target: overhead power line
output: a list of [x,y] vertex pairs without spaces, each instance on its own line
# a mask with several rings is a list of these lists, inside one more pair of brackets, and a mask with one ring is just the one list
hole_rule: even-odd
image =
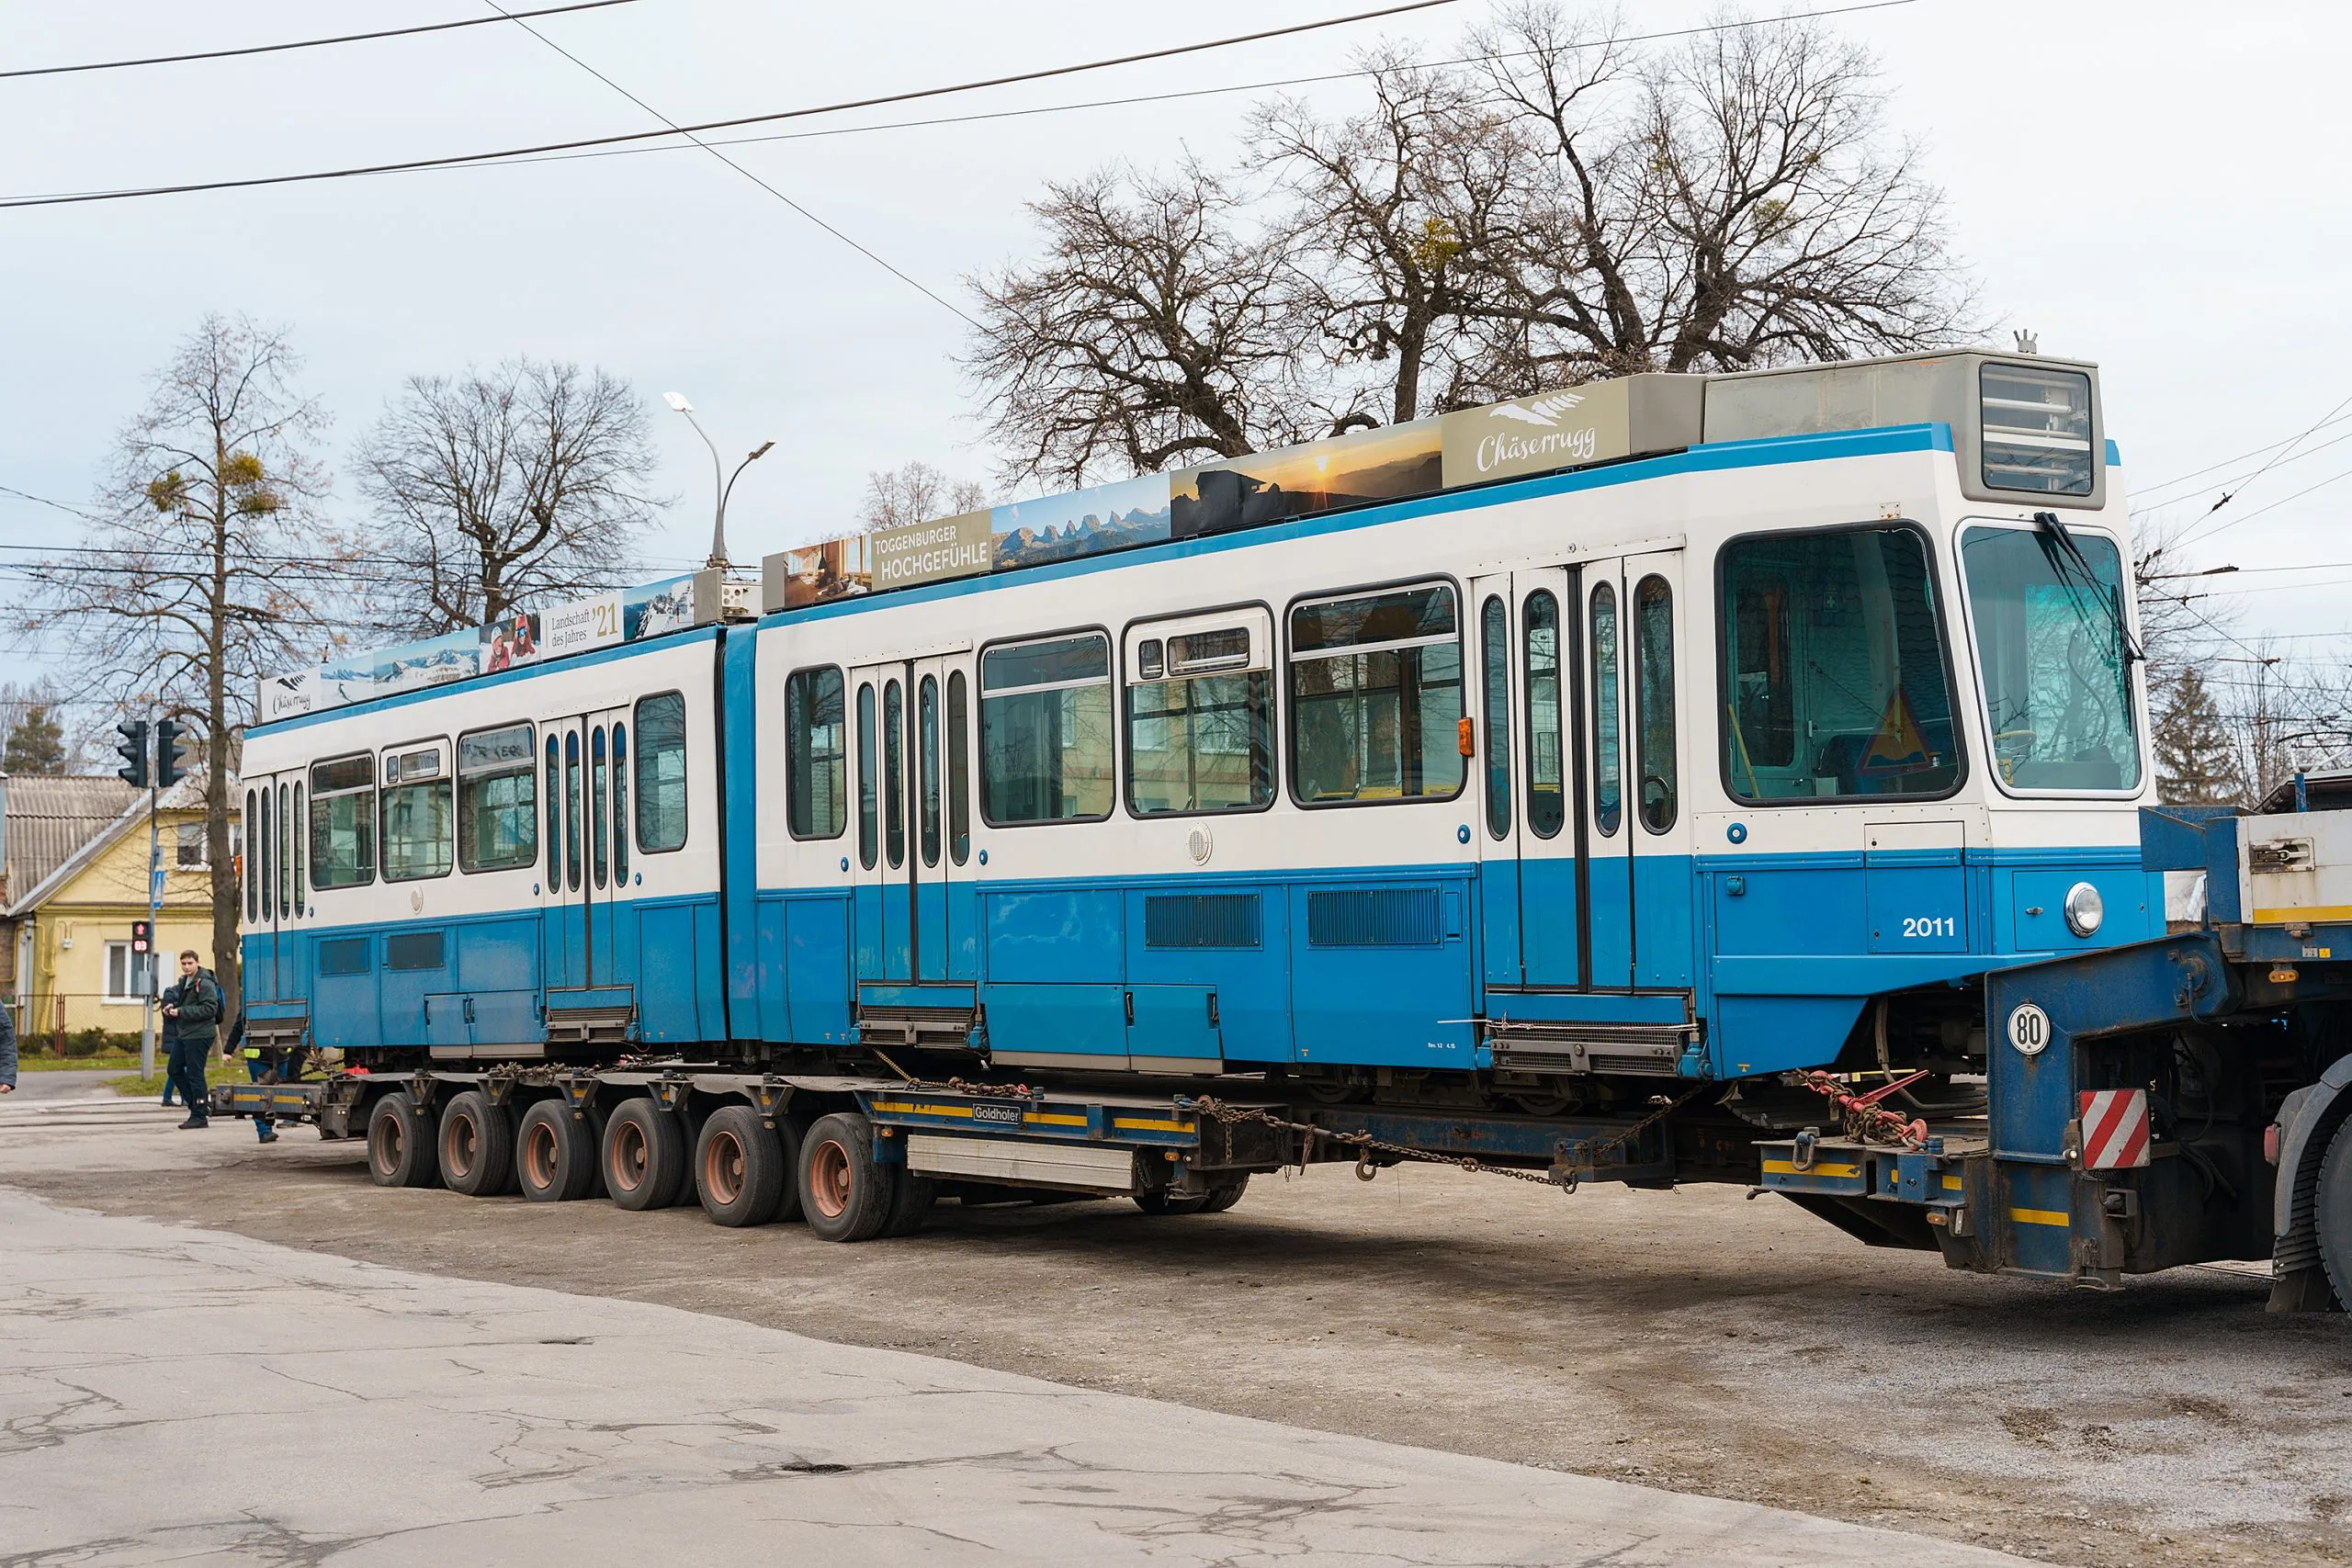
[[332,180],[422,169],[453,167],[537,154],[625,144],[836,113],[1048,79],[1211,51],[1459,4],[1461,0],[1407,0],[1398,4],[1329,18],[951,85],[675,127],[671,129],[560,141],[489,152],[407,160],[294,174],[0,198],[0,209],[58,206]]
[[368,32],[177,54],[0,71],[0,80],[78,73],[218,60],[303,50],[480,27],[521,17],[541,17],[637,3],[633,0],[578,0],[574,3],[550,6],[500,17],[474,17]]
[[[2245,488],[2287,459],[2297,446],[2352,406],[2352,395],[2348,395],[2278,450],[2260,467],[2222,495],[2177,542],[2182,546],[2208,539],[2282,502],[2274,502],[2252,513],[2243,513],[2209,529],[2204,525],[2244,492]],[[2321,487],[2315,485],[2285,499],[2290,500]],[[2333,479],[2321,484],[2335,482]]]
[[682,129],[677,122],[524,20],[524,14],[505,12],[496,0],[484,0],[491,9],[509,17],[533,37],[687,140],[797,213],[977,330],[981,324],[958,306],[827,220],[707,141]]
[[[1359,80],[1379,74],[1377,68],[1361,68],[1284,78],[922,118],[880,121],[755,136],[696,139],[694,146],[729,148],[1015,119],[1102,108],[1131,107]],[[1613,35],[1577,48],[1618,47],[1843,16],[1918,4],[1921,0],[1863,0],[1857,4],[1644,33]],[[678,152],[689,148],[666,144],[650,146],[626,146],[491,160],[463,166],[488,168],[528,166],[533,164]],[[1477,53],[1422,62],[1431,69],[1532,58],[1534,51]]]

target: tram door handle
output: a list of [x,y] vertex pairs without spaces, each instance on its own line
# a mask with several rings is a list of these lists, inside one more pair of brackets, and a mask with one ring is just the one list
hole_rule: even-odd
[[1127,1025],[1132,1028],[1136,1021],[1134,992],[1128,989],[1124,994],[1125,1019]]

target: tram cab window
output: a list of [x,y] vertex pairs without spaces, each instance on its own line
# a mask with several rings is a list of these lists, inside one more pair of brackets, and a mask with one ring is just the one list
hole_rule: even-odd
[[386,882],[427,879],[447,874],[452,863],[452,784],[443,747],[437,743],[387,751],[383,761],[384,797],[380,852]]
[[682,694],[672,693],[640,699],[636,705],[635,815],[638,847],[641,852],[655,853],[681,850],[687,838],[686,747],[685,708]]
[[1962,536],[1961,554],[1996,769],[2006,789],[2132,792],[2141,783],[2141,752],[2133,711],[2120,555],[2113,540],[2078,528],[2060,535],[2039,528],[1971,526]]
[[1457,608],[1452,586],[1432,584],[1303,603],[1289,616],[1293,795],[1304,805],[1451,798],[1461,792],[1466,773],[1456,733],[1464,710]]
[[1127,795],[1129,809],[1137,816],[1263,809],[1273,798],[1275,762],[1271,615],[1253,609],[1130,627],[1127,636]]
[[795,671],[786,682],[787,828],[795,839],[830,839],[841,835],[846,824],[847,757],[843,674],[838,667],[830,667]]
[[1907,525],[1749,536],[1726,545],[1719,560],[1723,649],[1723,772],[1731,795],[1741,801],[1946,795],[1961,776],[1951,689],[1925,537]]
[[[376,831],[375,758],[363,754],[322,761],[310,768],[309,828],[312,887],[324,890],[364,886],[374,882]],[[257,857],[250,848],[247,857],[259,883]]]
[[459,866],[469,874],[534,866],[537,854],[537,809],[533,726],[526,723],[458,736],[457,820]]
[[984,820],[992,826],[1100,819],[1109,816],[1114,794],[1113,694],[1108,637],[1097,631],[995,647],[984,652],[980,663],[980,795]]

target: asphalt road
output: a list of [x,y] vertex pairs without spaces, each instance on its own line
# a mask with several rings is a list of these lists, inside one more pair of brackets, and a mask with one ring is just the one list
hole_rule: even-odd
[[[1230,1214],[1150,1220],[1121,1202],[940,1213],[922,1235],[851,1247],[827,1247],[796,1225],[725,1232],[691,1208],[636,1216],[598,1202],[548,1207],[368,1186],[356,1148],[297,1135],[260,1150],[239,1125],[178,1134],[146,1109],[23,1105],[0,1121],[0,1183],[111,1214],[180,1219],[291,1247],[462,1280],[674,1307],[848,1346],[909,1350],[1072,1388],[1148,1396],[1174,1423],[1214,1412],[1416,1449],[1753,1504],[2084,1564],[2352,1562],[2352,1328],[2341,1318],[2266,1316],[2262,1280],[2219,1270],[2182,1270],[2105,1297],[1947,1272],[1934,1257],[1869,1250],[1784,1205],[1713,1188],[1658,1194],[1591,1188],[1574,1196],[1449,1171],[1404,1169],[1359,1185],[1344,1166],[1258,1184]],[[1925,1562],[1939,1549],[1906,1545],[1897,1557]]]

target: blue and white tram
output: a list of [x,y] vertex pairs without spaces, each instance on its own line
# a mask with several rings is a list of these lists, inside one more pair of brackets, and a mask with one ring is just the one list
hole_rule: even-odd
[[977,1058],[1030,1075],[1270,1075],[1329,1095],[1476,1096],[1534,1109],[1836,1064],[1981,1068],[1980,975],[2008,963],[2162,933],[2161,884],[2140,867],[2136,810],[2153,789],[2132,637],[2124,497],[2087,365],[1961,353],[1703,380],[1702,423],[1668,448],[1577,468],[770,613],[259,726],[246,736],[246,992],[256,1018],[306,1021],[310,1043],[383,1064],[660,1054],[737,1063]]

